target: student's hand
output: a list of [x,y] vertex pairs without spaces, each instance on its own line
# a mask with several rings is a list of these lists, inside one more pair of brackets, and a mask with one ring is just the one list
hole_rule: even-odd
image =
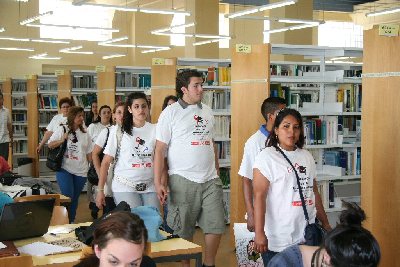
[[40,152],[42,148],[42,146],[43,145],[39,144],[36,149],[37,153],[41,153]]
[[96,205],[99,209],[103,209],[103,205],[104,206],[106,205],[105,200],[105,196],[104,191],[99,191],[97,192],[96,201]]
[[167,190],[165,186],[161,184],[157,185],[156,186],[157,197],[159,198],[161,205],[162,205],[166,202],[167,198]]
[[324,223],[326,224],[322,224],[322,227],[328,232],[332,230],[332,228],[329,223]]
[[255,228],[254,216],[253,214],[249,214],[248,212],[247,217],[247,228],[250,232],[254,232]]
[[262,253],[268,251],[268,240],[265,234],[266,233],[258,234],[256,233],[254,241],[254,248],[257,252]]

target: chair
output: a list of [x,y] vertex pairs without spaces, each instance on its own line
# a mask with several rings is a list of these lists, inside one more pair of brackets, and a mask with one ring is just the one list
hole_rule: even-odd
[[0,267],[21,266],[26,267],[33,267],[33,263],[32,256],[28,255],[19,255],[21,256],[16,256],[6,257],[0,258]]
[[55,206],[60,206],[60,194],[48,194],[44,195],[35,195],[20,197],[18,197],[13,200],[16,202],[20,202],[31,201],[47,199],[54,198],[55,200]]
[[17,202],[33,201],[38,200],[54,198],[55,200],[52,217],[50,222],[50,226],[67,224],[69,223],[68,214],[67,208],[64,206],[60,206],[60,194],[48,194],[44,195],[35,195],[20,197],[15,198],[14,201]]

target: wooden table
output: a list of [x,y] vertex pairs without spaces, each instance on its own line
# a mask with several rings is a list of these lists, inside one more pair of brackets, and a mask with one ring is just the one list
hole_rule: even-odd
[[[174,239],[164,240],[159,242],[151,243],[151,250],[148,254],[156,263],[167,262],[173,262],[186,259],[196,259],[196,267],[202,267],[202,247],[181,238],[172,238]],[[33,265],[36,266],[52,265],[63,266],[72,266],[78,262],[82,254],[81,250],[80,251],[72,252],[60,254],[44,256],[33,256]],[[73,232],[67,234],[62,234],[55,236],[49,234],[39,237],[15,241],[14,242],[17,247],[20,247],[35,242],[48,242],[69,237],[75,237],[75,233]],[[63,225],[66,226],[72,226],[76,227],[81,226],[86,226],[92,224],[89,222],[85,223],[70,225]],[[52,226],[48,228],[51,230],[60,226]]]

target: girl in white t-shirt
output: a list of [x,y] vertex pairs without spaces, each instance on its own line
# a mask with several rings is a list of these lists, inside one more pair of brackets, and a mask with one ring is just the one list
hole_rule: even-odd
[[[102,130],[96,139],[94,143],[94,147],[92,153],[93,164],[95,167],[99,180],[98,186],[100,186],[100,188],[104,188],[105,182],[100,181],[100,173],[101,163],[104,156],[103,151],[109,135],[113,128],[117,126],[113,125],[109,127]],[[113,120],[114,124],[121,126],[122,122],[124,107],[124,103],[118,102],[115,106],[113,110]],[[97,208],[103,208],[103,214],[109,212],[115,207],[115,203],[111,193],[105,196],[105,206],[99,205],[96,204]],[[96,201],[96,196],[95,199]]]
[[[112,122],[111,109],[108,105],[104,105],[100,107],[98,119],[90,124],[87,130],[90,136],[93,144],[95,142],[101,131],[105,129],[110,126],[111,126]],[[97,219],[99,210],[95,202],[95,192],[96,186],[90,183],[88,178],[87,187],[87,193],[89,204],[89,208],[91,211],[91,215],[93,219]],[[93,158],[93,151],[92,156]]]
[[[71,198],[71,205],[69,211],[69,219],[71,223],[74,222],[80,194],[85,184],[88,170],[88,164],[91,159],[92,143],[89,135],[84,128],[84,110],[80,106],[70,107],[67,118],[67,126],[59,126],[50,138],[49,143],[49,148],[56,148],[63,144],[64,140],[67,140],[67,146],[62,163],[61,170],[56,172],[56,178],[62,194]],[[64,127],[66,131],[64,134]]]
[[[116,158],[112,183],[112,190],[116,205],[122,201],[126,201],[132,208],[145,205],[155,207],[160,211],[160,205],[155,190],[154,184],[153,165],[155,142],[155,125],[146,122],[146,116],[148,113],[148,102],[144,93],[137,92],[129,95],[126,100],[122,125],[122,135],[119,142],[117,137],[120,127],[114,127],[110,132],[109,138],[104,153],[105,155],[101,164],[100,177],[100,181],[106,181],[107,174],[109,166],[113,159]],[[104,184],[99,184],[96,205],[101,206],[105,204],[104,197]]]
[[54,116],[46,128],[46,131],[42,139],[37,148],[37,151],[39,154],[41,150],[50,138],[52,134],[56,131],[60,124],[66,124],[67,120],[67,115],[70,107],[73,106],[73,102],[70,98],[66,97],[65,98],[61,98],[59,102],[59,108],[61,112],[61,113]]
[[292,245],[303,243],[306,224],[295,173],[290,164],[277,149],[281,149],[290,160],[295,167],[299,176],[309,218],[312,224],[317,216],[325,229],[329,230],[330,226],[319,195],[316,180],[316,171],[315,162],[311,154],[303,148],[304,144],[304,136],[302,119],[300,113],[293,109],[283,109],[277,114],[274,126],[274,132],[270,134],[267,147],[257,155],[253,168],[253,178],[255,230],[255,250],[261,252],[265,267],[274,255]]

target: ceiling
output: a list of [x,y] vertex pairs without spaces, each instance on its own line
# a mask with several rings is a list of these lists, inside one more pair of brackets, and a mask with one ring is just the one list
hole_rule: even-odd
[[[314,0],[313,4],[314,6],[314,10],[330,11],[343,12],[353,12],[355,4],[356,5],[368,3],[377,1],[375,0]],[[256,6],[268,4],[270,0],[222,0],[219,2],[224,3],[240,5],[256,5]]]

